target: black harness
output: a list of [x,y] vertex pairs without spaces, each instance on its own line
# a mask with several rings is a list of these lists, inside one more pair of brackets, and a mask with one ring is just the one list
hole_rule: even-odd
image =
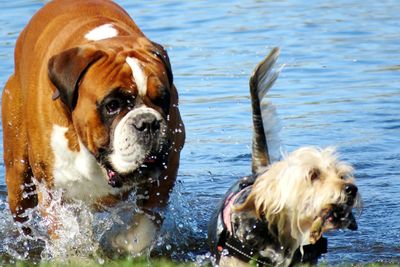
[[[250,191],[255,179],[252,177],[244,177],[237,182],[228,190],[220,207],[214,219],[216,225],[214,241],[211,241],[211,245],[214,246],[214,251],[218,265],[221,256],[226,255],[234,256],[244,262],[248,262],[256,264],[258,266],[272,266],[274,265],[269,258],[261,256],[258,250],[244,243],[235,236],[231,219],[225,216],[231,216],[230,207],[238,198],[243,197]],[[292,266],[295,263],[305,263],[316,264],[321,255],[327,252],[327,238],[321,238],[315,245],[307,245],[303,247],[304,252],[303,256],[298,249],[293,256]],[[267,229],[267,223],[261,220],[257,220],[256,227],[263,227]],[[209,228],[209,234],[212,232]]]
[[229,209],[228,214],[224,214],[224,210],[225,211],[231,207],[227,207],[233,203],[239,197],[246,191],[250,190],[255,180],[253,177],[244,177],[237,182],[229,189],[224,201],[223,205],[221,205],[217,222],[217,229],[220,229],[217,239],[216,253],[217,263],[218,263],[222,255],[227,254],[234,256],[244,262],[253,262],[260,266],[271,266],[268,259],[260,256],[258,252],[252,247],[245,244],[234,235],[232,231],[233,227],[232,223],[230,218],[226,218],[223,216],[230,216],[230,211]]

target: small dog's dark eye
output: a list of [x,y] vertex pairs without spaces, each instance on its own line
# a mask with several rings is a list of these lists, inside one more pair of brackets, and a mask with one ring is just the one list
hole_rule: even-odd
[[313,169],[310,174],[310,177],[311,181],[315,181],[315,180],[319,179],[320,175],[320,171],[317,169]]
[[113,115],[118,114],[121,108],[121,104],[119,100],[113,99],[115,100],[112,100],[105,105],[106,110],[109,115]]

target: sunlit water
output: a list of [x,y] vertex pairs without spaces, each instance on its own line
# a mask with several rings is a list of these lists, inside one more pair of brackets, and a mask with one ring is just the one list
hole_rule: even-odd
[[[276,109],[275,119],[280,126],[279,139],[275,144],[276,150],[291,151],[302,145],[337,146],[343,158],[355,166],[358,185],[364,201],[364,208],[359,220],[359,231],[342,231],[329,234],[329,253],[320,261],[330,264],[380,262],[400,263],[400,75],[400,6],[398,0],[376,1],[250,1],[134,1],[122,0],[117,2],[125,8],[149,37],[167,47],[172,62],[176,84],[180,93],[181,112],[187,129],[187,141],[181,156],[181,165],[177,185],[173,193],[160,236],[155,245],[155,254],[168,255],[175,259],[201,262],[208,261],[206,242],[206,228],[212,210],[225,191],[235,179],[250,173],[251,113],[248,90],[248,78],[254,66],[275,46],[281,47],[282,53],[279,62],[286,65],[268,97]],[[0,170],[0,254],[3,259],[25,259],[29,250],[34,260],[75,257],[94,257],[101,263],[103,259],[99,249],[99,239],[112,221],[119,220],[115,210],[94,215],[83,205],[79,203],[65,207],[66,235],[58,244],[50,240],[36,211],[32,212],[32,224],[37,225],[34,239],[18,235],[18,227],[13,223],[7,207],[3,163]],[[1,1],[0,32],[0,84],[2,88],[13,67],[13,48],[18,34],[36,10],[42,6],[44,1],[30,0]]]

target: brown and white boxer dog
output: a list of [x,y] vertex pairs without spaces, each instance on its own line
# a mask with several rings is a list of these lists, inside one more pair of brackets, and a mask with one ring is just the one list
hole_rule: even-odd
[[[184,127],[178,108],[178,94],[174,85],[170,62],[166,52],[162,46],[149,40],[124,10],[115,3],[105,0],[56,0],[47,4],[36,13],[17,40],[15,51],[15,70],[4,88],[2,100],[2,111],[4,142],[4,157],[9,206],[16,221],[23,222],[27,219],[25,211],[38,205],[46,208],[51,200],[45,199],[37,187],[44,184],[48,191],[62,189],[64,201],[79,200],[94,206],[115,204],[124,199],[131,191],[136,190],[146,196],[137,204],[145,211],[158,210],[166,205],[177,174],[180,153],[185,139]],[[156,234],[157,226],[144,212],[142,217],[136,219],[138,234],[143,236]],[[51,216],[48,209],[44,215]]]

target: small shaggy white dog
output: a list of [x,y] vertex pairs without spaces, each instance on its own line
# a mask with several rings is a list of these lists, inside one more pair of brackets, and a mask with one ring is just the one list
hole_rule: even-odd
[[348,164],[339,160],[334,148],[330,147],[323,149],[308,147],[301,148],[285,156],[282,160],[270,165],[267,146],[262,120],[260,100],[276,79],[279,72],[271,71],[279,53],[279,49],[274,49],[266,59],[258,65],[250,81],[250,86],[252,98],[254,133],[253,138],[253,177],[245,177],[231,187],[220,206],[214,215],[209,228],[209,238],[211,247],[216,256],[218,266],[245,266],[252,262],[258,265],[288,266],[297,262],[315,262],[326,246],[326,240],[321,238],[323,233],[329,230],[342,228],[357,229],[357,225],[351,209],[360,205],[360,197],[353,176],[353,168]]

